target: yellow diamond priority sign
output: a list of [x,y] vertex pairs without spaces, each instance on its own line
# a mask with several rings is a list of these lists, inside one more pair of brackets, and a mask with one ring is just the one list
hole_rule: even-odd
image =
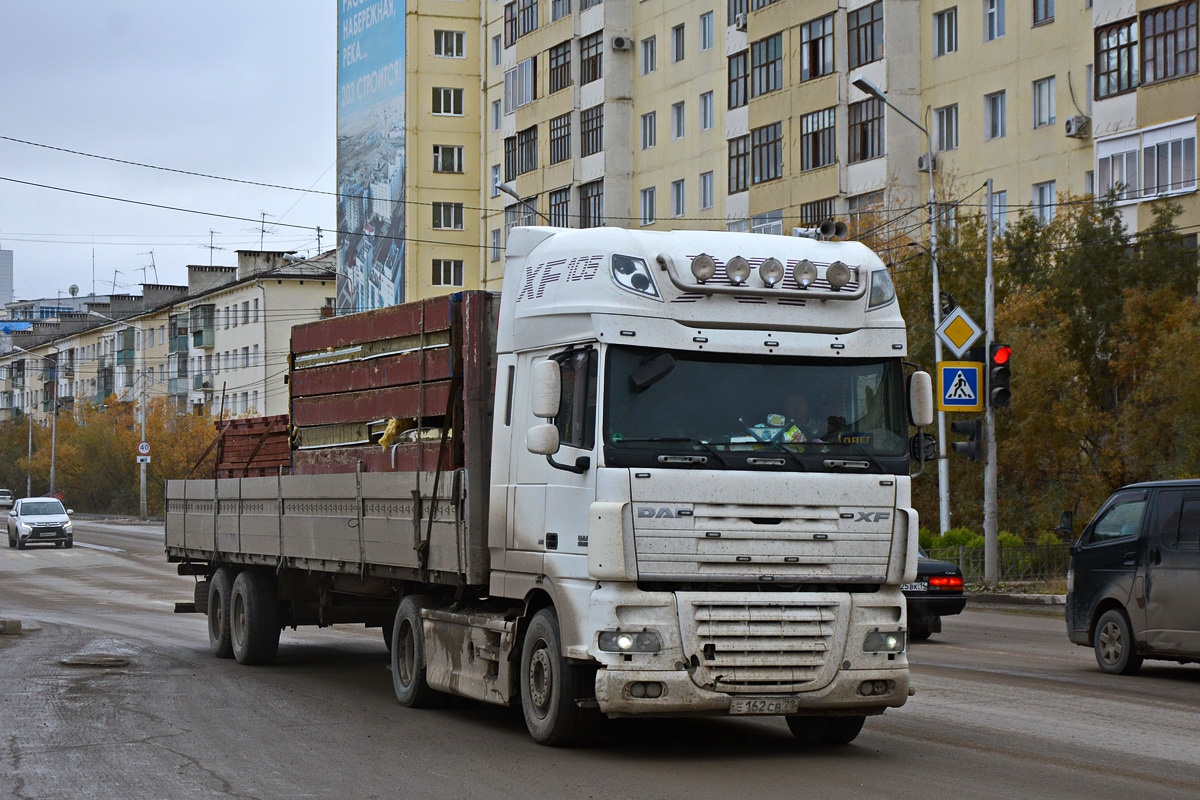
[[957,357],[961,357],[979,337],[983,331],[960,306],[956,308],[942,320],[935,332],[938,337],[951,351]]

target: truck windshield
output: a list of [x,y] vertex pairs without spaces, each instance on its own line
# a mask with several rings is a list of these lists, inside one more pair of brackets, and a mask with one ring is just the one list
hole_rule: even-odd
[[898,359],[830,359],[698,353],[614,346],[608,350],[605,386],[606,397],[603,432],[607,465],[618,466],[672,466],[719,469],[723,468],[774,467],[809,471],[844,468],[849,461],[857,468],[880,472],[907,472],[907,417],[905,411],[902,366]]

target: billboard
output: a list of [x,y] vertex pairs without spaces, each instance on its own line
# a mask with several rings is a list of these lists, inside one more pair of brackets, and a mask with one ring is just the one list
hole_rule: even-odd
[[337,131],[338,207],[338,259],[337,304],[339,313],[350,313],[404,302],[405,98],[406,43],[405,38],[406,0],[338,0],[338,127]]

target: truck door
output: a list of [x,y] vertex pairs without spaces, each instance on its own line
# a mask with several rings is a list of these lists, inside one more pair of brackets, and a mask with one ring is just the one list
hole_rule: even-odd
[[1200,605],[1195,598],[1200,584],[1200,488],[1186,489],[1162,489],[1157,494],[1156,517],[1147,552],[1144,589],[1145,638],[1148,648],[1160,653],[1175,653],[1194,656],[1200,655]]
[[[1096,605],[1102,600],[1112,596],[1128,607],[1138,565],[1147,496],[1146,490],[1129,490],[1115,494],[1083,533],[1072,557],[1074,584],[1069,599],[1071,605],[1068,611],[1072,626],[1080,632],[1088,629]],[[1130,616],[1136,632],[1138,626],[1134,611],[1129,609]]]

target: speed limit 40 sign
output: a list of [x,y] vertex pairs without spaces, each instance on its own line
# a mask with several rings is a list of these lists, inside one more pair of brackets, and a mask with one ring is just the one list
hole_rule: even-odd
[[151,444],[147,441],[140,441],[137,447],[137,451],[139,455],[145,456],[150,454],[151,450]]

